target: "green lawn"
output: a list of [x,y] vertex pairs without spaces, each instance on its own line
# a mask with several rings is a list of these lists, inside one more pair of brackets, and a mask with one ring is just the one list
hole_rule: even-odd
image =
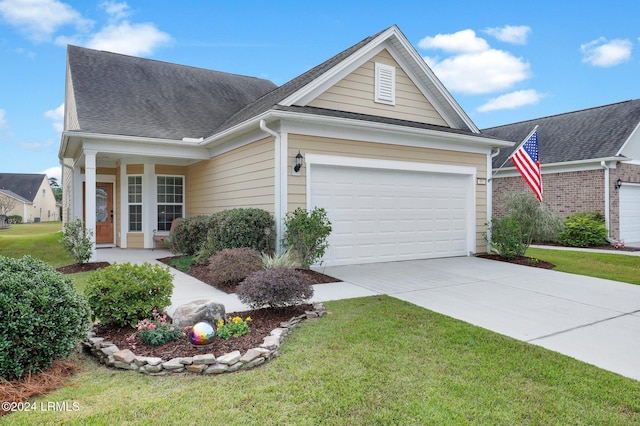
[[6,229],[0,230],[0,255],[17,258],[29,254],[34,257],[41,259],[55,267],[64,266],[74,263],[73,258],[69,255],[58,241],[62,236],[61,230],[62,226],[61,222],[44,222],[40,223],[12,225],[11,229]]
[[550,262],[557,266],[554,270],[582,275],[608,279],[635,284],[640,284],[640,256],[634,256],[611,253],[600,253],[573,251],[533,248],[529,248],[526,254],[527,256]]
[[[0,418],[0,424],[158,424],[301,425],[386,424],[435,425],[477,424],[506,425],[534,424],[611,425],[640,424],[640,383],[548,350],[503,336],[389,297],[384,296],[346,300],[326,303],[329,313],[325,318],[304,323],[287,338],[279,358],[254,370],[219,376],[150,377],[106,368],[83,356],[80,360],[82,369],[61,388],[31,400],[37,411],[14,413]],[[29,246],[37,249],[38,257],[57,251],[57,262],[64,265],[63,249],[43,226],[39,243],[32,241],[34,234],[26,228],[10,243],[12,233],[0,233],[0,254],[20,256]],[[574,262],[586,258],[586,264],[615,262],[627,256],[593,257],[591,253],[581,253]],[[546,255],[556,255],[555,250],[543,250],[530,255],[547,260]],[[76,286],[81,289],[88,274],[77,275]],[[46,409],[57,404],[67,410]]]

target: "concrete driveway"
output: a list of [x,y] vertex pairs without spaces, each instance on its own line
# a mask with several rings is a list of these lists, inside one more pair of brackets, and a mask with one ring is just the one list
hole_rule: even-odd
[[378,294],[386,294],[451,317],[527,342],[538,345],[637,380],[640,378],[640,286],[471,257],[452,258],[327,267],[318,269],[329,275]]

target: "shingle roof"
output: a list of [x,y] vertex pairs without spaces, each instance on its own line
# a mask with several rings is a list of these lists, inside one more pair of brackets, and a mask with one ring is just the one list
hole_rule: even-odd
[[20,201],[24,203],[29,203],[33,201],[31,201],[21,196],[10,190],[6,189],[0,189],[0,193],[11,197]]
[[227,119],[245,106],[276,87],[273,83],[267,80],[129,56],[73,46],[68,46],[68,58],[80,129],[87,132],[174,139],[208,137]]
[[24,198],[30,202],[32,202],[37,194],[41,184],[46,177],[44,174],[24,174],[4,173],[0,173],[0,189],[12,191],[14,193]]
[[608,105],[525,121],[481,130],[482,134],[495,137],[517,143],[512,149],[503,149],[493,160],[493,167],[500,167],[537,124],[540,162],[546,164],[612,157],[616,155],[640,122],[640,99],[636,99]]

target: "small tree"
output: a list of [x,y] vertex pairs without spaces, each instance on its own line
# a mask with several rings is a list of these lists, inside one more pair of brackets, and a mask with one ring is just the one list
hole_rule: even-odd
[[60,241],[77,263],[82,264],[87,262],[91,258],[93,246],[92,240],[93,232],[85,228],[84,227],[81,219],[77,219],[64,225],[63,236]]
[[49,183],[55,198],[56,202],[62,202],[62,190],[58,183],[57,178],[53,177],[49,178]]
[[0,229],[5,228],[7,222],[9,222],[4,220],[12,210],[17,206],[18,202],[17,200],[4,194],[0,194]]
[[283,242],[285,248],[292,249],[298,257],[299,262],[303,268],[308,268],[322,257],[328,247],[327,239],[332,230],[331,223],[327,217],[326,212],[323,208],[315,208],[310,213],[306,209],[298,208],[293,212],[288,214],[285,221],[286,229]]
[[509,258],[523,256],[533,241],[550,241],[555,240],[558,234],[563,228],[563,221],[549,206],[538,201],[534,195],[529,193],[510,193],[505,198],[505,206],[506,216],[502,218],[493,218],[489,226],[491,234],[491,244],[498,249],[501,256]]

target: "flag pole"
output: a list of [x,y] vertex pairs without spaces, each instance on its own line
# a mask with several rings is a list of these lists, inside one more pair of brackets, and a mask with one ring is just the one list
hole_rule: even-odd
[[494,171],[491,177],[491,181],[493,179],[495,175],[513,156],[529,139],[536,131],[538,129],[538,125],[537,124],[534,128],[526,137],[517,147],[517,148],[513,150],[512,154],[503,162],[501,166]]

